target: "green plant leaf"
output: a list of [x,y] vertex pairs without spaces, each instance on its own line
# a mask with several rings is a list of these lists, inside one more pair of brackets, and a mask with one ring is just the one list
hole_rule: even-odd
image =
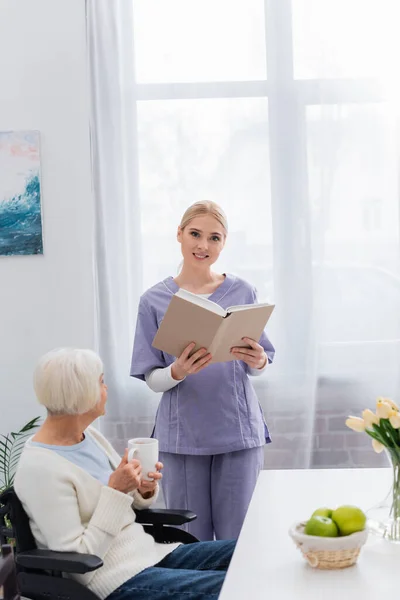
[[396,431],[391,425],[389,420],[387,419],[381,419],[380,423],[382,431],[383,431],[388,440],[390,440],[390,446],[395,448],[399,448],[399,447],[396,442],[397,440],[397,436]]
[[7,455],[10,449],[10,446],[5,444],[0,440],[0,452],[5,456]]
[[23,426],[19,433],[24,433],[30,431],[35,428],[39,426],[40,418],[42,417],[36,417],[30,421]]
[[14,480],[16,467],[17,467],[19,459],[27,438],[31,431],[39,425],[40,417],[35,417],[23,426],[19,432],[12,432],[7,435],[0,434],[0,478],[3,482],[3,489],[6,489],[12,485]]
[[4,439],[0,439],[0,444],[6,448],[7,450],[12,444],[12,443],[8,435],[6,436],[5,437],[2,433],[0,436],[0,437]]
[[[381,429],[381,427],[375,424],[372,425],[373,430],[366,430],[368,434],[376,439],[386,446],[387,446],[387,438]],[[374,435],[371,434],[374,433]]]
[[387,448],[388,447],[385,439],[383,439],[380,435],[376,433],[371,430],[367,430],[368,435],[372,438],[379,442]]
[[8,447],[6,446],[0,441],[0,456],[4,456],[5,457],[8,453]]

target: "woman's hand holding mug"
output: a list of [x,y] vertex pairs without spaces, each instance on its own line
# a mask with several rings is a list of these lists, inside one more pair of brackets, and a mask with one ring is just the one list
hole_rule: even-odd
[[153,495],[156,488],[158,480],[162,478],[161,472],[163,465],[158,460],[159,449],[158,440],[153,438],[136,438],[128,441],[128,446],[120,464],[110,477],[108,485],[113,488],[124,493],[127,493],[137,489],[144,498],[149,498]]
[[142,466],[138,460],[129,460],[128,455],[129,453],[127,448],[126,450],[120,464],[112,474],[109,479],[108,486],[123,493],[127,493],[139,488],[141,481]]
[[161,462],[157,462],[155,466],[156,467],[155,472],[149,472],[148,476],[153,480],[151,481],[144,479],[142,479],[138,490],[145,500],[146,499],[151,498],[154,494],[157,487],[158,482],[162,477],[161,470],[163,469],[163,465]]
[[162,477],[160,472],[164,465],[158,461],[159,451],[159,444],[157,439],[151,438],[135,438],[128,441],[129,452],[128,453],[128,460],[135,461],[135,459],[139,461],[141,466],[141,480],[138,489],[142,496],[147,499],[153,495],[159,481]]

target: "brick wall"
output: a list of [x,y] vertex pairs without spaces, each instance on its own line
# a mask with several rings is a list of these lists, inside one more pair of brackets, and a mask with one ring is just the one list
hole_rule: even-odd
[[[265,414],[271,434],[272,442],[265,447],[265,469],[328,468],[382,467],[388,465],[385,453],[377,454],[372,449],[371,440],[367,434],[354,432],[345,427],[345,421],[350,411],[339,408],[329,410],[317,408],[315,420],[309,422],[301,411],[295,413],[276,410],[267,410]],[[119,452],[123,453],[127,440],[133,437],[150,435],[153,427],[153,422],[150,418],[142,419],[136,419],[132,418],[124,421],[105,421],[102,425],[102,430],[109,440]]]
[[389,466],[385,453],[376,454],[372,448],[371,439],[367,434],[353,432],[345,426],[345,421],[350,412],[339,408],[330,410],[317,409],[315,421],[309,424],[301,414],[288,416],[287,413],[270,411],[266,416],[272,439],[272,443],[265,447],[265,468],[273,469],[288,468],[334,468],[379,467]]

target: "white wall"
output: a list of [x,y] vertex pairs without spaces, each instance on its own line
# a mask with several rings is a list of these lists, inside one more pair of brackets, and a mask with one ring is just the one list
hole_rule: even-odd
[[94,299],[92,238],[94,221],[91,188],[90,153],[88,115],[88,81],[85,42],[85,0],[0,0],[0,130],[35,129],[41,132],[43,230],[44,238],[44,256],[0,257],[0,434],[19,427],[32,417],[43,413],[35,402],[31,382],[33,368],[38,356],[54,347],[68,345],[83,347],[94,347]]

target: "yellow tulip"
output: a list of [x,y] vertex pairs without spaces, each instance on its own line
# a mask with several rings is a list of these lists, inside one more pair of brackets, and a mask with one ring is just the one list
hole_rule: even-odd
[[[380,398],[380,400],[382,400],[388,404],[392,407],[392,410],[394,410],[398,412],[400,411],[400,409],[394,401],[390,398]],[[378,399],[379,401],[379,398]]]
[[357,432],[361,432],[365,431],[365,424],[363,419],[359,417],[351,416],[349,416],[345,422],[346,426],[347,426],[351,429]]
[[378,441],[374,439],[372,441],[372,446],[375,452],[377,453],[381,453],[384,449],[385,448],[383,444]]
[[384,399],[379,399],[377,402],[376,415],[381,419],[387,419],[392,415],[393,415],[397,412],[393,410],[393,409],[390,403]]
[[386,400],[391,404],[392,408],[398,412],[400,411],[399,407],[398,406],[393,400],[389,399]]
[[375,424],[379,425],[380,420],[378,416],[369,409],[365,409],[362,414],[362,415],[366,428],[371,429],[372,429],[372,425]]
[[378,397],[377,402],[377,406],[378,404],[378,403],[383,402],[388,404],[391,406],[392,410],[394,410],[398,412],[400,411],[400,409],[396,403],[391,399],[390,398]]
[[390,423],[394,429],[399,429],[400,427],[400,413],[396,413],[396,414],[390,416],[389,419]]

